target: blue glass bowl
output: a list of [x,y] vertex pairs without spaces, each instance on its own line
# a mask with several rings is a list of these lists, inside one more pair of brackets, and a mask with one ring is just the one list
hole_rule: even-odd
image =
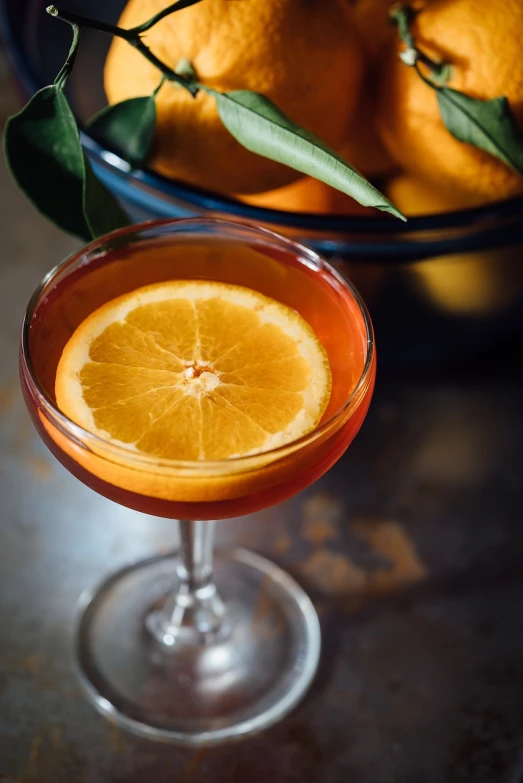
[[[461,361],[503,343],[508,336],[523,334],[523,196],[479,208],[410,219],[406,225],[381,213],[368,217],[287,212],[250,206],[223,195],[203,190],[165,178],[148,169],[132,170],[125,161],[87,134],[83,125],[106,103],[102,82],[103,63],[111,38],[86,29],[69,88],[69,97],[80,124],[82,142],[99,176],[120,199],[134,220],[213,214],[264,225],[313,247],[353,278],[369,305],[376,328],[381,364],[401,366]],[[22,99],[54,79],[70,46],[70,27],[45,14],[46,0],[0,0],[3,35]],[[64,8],[116,23],[126,0],[68,0]]]

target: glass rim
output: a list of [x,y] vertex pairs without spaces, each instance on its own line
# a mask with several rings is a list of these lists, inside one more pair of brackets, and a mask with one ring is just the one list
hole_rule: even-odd
[[[104,459],[113,454],[117,463],[122,461],[115,458],[119,455],[144,466],[160,468],[172,468],[199,472],[213,468],[243,468],[256,467],[261,459],[268,465],[292,450],[300,449],[313,442],[326,433],[346,414],[355,401],[362,399],[371,379],[371,372],[375,359],[375,343],[373,326],[367,307],[354,285],[316,252],[271,230],[241,221],[234,221],[211,217],[193,217],[144,221],[116,230],[96,239],[69,255],[46,274],[35,289],[24,312],[21,331],[20,348],[20,360],[24,378],[45,414],[60,431],[83,447],[94,445],[93,453],[103,454]],[[107,241],[121,238],[148,230],[160,229],[172,226],[178,228],[204,226],[209,224],[235,231],[242,230],[252,234],[254,239],[261,237],[293,250],[301,262],[308,262],[327,271],[330,277],[351,293],[364,322],[366,355],[360,377],[347,398],[330,417],[305,435],[274,448],[252,454],[217,460],[191,460],[159,458],[123,445],[113,443],[81,427],[60,411],[47,392],[38,381],[34,372],[29,349],[29,333],[32,320],[42,295],[57,276],[71,264],[80,258],[102,247]]]

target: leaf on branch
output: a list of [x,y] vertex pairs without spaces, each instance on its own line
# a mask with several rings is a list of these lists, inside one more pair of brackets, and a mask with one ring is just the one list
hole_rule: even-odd
[[140,166],[145,162],[150,152],[154,138],[156,117],[155,95],[133,98],[106,107],[93,117],[88,124],[88,128],[94,136],[99,138],[112,147],[126,160],[133,166]]
[[[63,230],[87,240],[127,224],[128,220],[118,203],[100,182],[96,185],[100,206],[93,203],[92,171],[82,149],[76,122],[72,112],[60,86],[55,84],[43,88],[35,94],[22,110],[7,121],[4,136],[4,151],[9,168],[18,186],[38,210]],[[100,214],[103,196],[103,219]]]
[[294,123],[274,104],[262,95],[245,90],[221,93],[201,85],[199,87],[215,97],[220,117],[228,131],[248,150],[285,165],[324,182],[350,196],[363,205],[377,208],[390,213],[405,221],[401,212],[362,175],[317,137]]
[[506,97],[500,97],[485,101],[472,98],[450,88],[436,88],[441,116],[446,127],[455,138],[489,153],[502,161],[517,173],[523,176],[523,134],[518,128]]

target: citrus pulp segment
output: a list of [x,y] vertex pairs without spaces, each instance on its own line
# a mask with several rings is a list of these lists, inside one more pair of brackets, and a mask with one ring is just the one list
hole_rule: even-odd
[[55,375],[57,407],[73,422],[104,439],[162,459],[197,460],[219,460],[265,452],[295,440],[316,427],[328,404],[331,387],[331,374],[325,349],[307,322],[295,311],[248,288],[215,282],[178,280],[146,286],[108,302],[86,318],[66,344]]

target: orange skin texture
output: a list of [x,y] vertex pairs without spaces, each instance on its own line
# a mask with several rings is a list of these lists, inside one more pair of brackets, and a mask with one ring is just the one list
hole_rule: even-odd
[[[435,92],[421,80],[413,68],[403,64],[397,56],[404,46],[398,42],[391,46],[382,63],[377,111],[379,133],[391,156],[410,174],[445,192],[452,191],[464,204],[497,201],[523,192],[523,178],[493,156],[455,139],[445,127],[441,119]],[[453,67],[449,86],[471,97],[485,100],[506,95],[519,128],[523,128],[523,59],[521,55],[521,33],[523,29],[523,4],[518,0],[495,2],[491,0],[428,0],[415,4],[419,11],[411,28],[418,48],[434,60],[447,62]]]
[[242,201],[255,206],[286,211],[321,214],[375,215],[376,209],[363,206],[347,195],[330,187],[324,183],[309,177],[303,177],[295,182],[275,190],[256,195],[239,197]]
[[[221,91],[244,89],[260,92],[270,99],[293,120],[339,151],[345,139],[359,99],[365,66],[363,48],[344,7],[344,0],[253,0],[206,0],[168,16],[144,35],[144,43],[166,64],[175,69],[182,58],[188,58],[203,84]],[[214,99],[201,91],[195,99],[185,90],[171,83],[165,83],[157,96],[157,121],[155,143],[150,165],[161,174],[212,190],[230,193],[259,193],[286,185],[300,177],[299,172],[246,151],[225,129],[218,116]],[[114,39],[105,65],[105,90],[110,103],[151,93],[159,83],[160,75],[157,69],[122,39]],[[166,6],[165,0],[130,0],[120,19],[120,26],[131,27],[142,22]]]
[[376,87],[373,73],[369,72],[362,101],[354,118],[348,134],[340,153],[345,160],[367,178],[374,181],[382,179],[394,173],[398,168],[396,163],[385,147],[378,134],[376,122]]
[[392,173],[397,169],[397,165],[385,148],[377,132],[376,123],[376,67],[379,63],[383,49],[395,39],[395,28],[390,22],[389,11],[395,0],[343,0],[351,28],[356,30],[364,49],[367,66],[364,83],[357,110],[353,115],[351,125],[341,151],[342,156],[355,168],[366,177],[379,180]]
[[384,190],[388,198],[407,216],[417,216],[443,213],[478,206],[484,200],[476,194],[470,194],[462,191],[450,190],[442,190],[410,174],[399,174],[388,181]]
[[363,42],[366,53],[372,60],[376,60],[384,46],[395,37],[395,27],[390,23],[389,12],[391,7],[395,4],[395,0],[345,0],[349,12],[352,16],[354,23]]

